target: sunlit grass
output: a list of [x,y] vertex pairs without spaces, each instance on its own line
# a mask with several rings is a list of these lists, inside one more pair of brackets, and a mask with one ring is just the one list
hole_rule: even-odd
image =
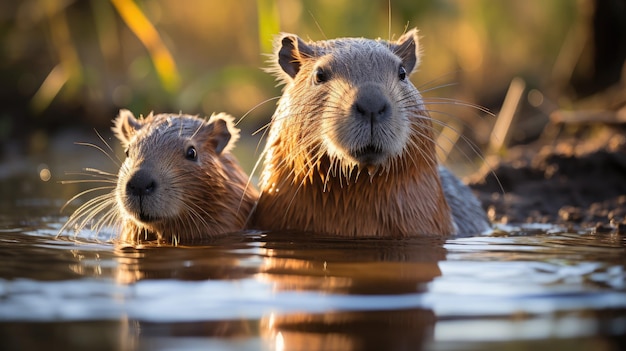
[[263,52],[268,53],[272,52],[272,39],[280,30],[280,20],[279,7],[276,1],[270,0],[256,0],[257,6],[258,18],[259,42]]
[[50,39],[55,49],[55,55],[58,57],[59,63],[53,67],[31,100],[31,106],[36,113],[39,113],[46,109],[67,83],[72,80],[78,83],[82,78],[81,66],[75,45],[72,40],[67,18],[64,11],[61,2],[55,1],[46,1],[41,4],[46,15],[50,35]]
[[168,49],[162,41],[158,33],[152,24],[133,0],[110,0],[115,7],[124,21],[147,49],[153,62],[158,75],[165,89],[170,92],[176,92],[180,85],[180,79],[177,67],[173,57]]

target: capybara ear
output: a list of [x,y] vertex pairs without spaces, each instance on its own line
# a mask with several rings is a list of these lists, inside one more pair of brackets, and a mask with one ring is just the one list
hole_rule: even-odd
[[285,74],[286,73],[292,79],[296,76],[300,69],[303,60],[314,56],[314,50],[296,35],[287,33],[285,33],[280,36],[276,42],[276,58],[279,66]]
[[421,53],[420,51],[418,31],[415,27],[404,34],[394,43],[391,46],[392,51],[399,57],[400,57],[406,70],[409,74],[415,71],[418,66],[419,66]]
[[217,155],[228,152],[232,149],[239,138],[239,129],[234,126],[234,117],[225,113],[220,113],[218,114],[213,114],[210,118],[206,125],[209,132],[208,141],[213,147]]
[[126,109],[121,109],[118,115],[113,122],[114,126],[111,128],[115,135],[120,141],[124,148],[128,147],[132,138],[136,133],[143,125],[143,123],[137,119],[135,117],[132,112]]

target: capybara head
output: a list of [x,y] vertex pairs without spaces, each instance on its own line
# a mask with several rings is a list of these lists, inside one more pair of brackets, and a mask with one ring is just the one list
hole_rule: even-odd
[[[239,130],[233,126],[233,117],[223,113],[211,116],[208,120],[186,114],[151,114],[145,118],[137,119],[129,110],[121,110],[114,122],[112,130],[125,149],[126,157],[121,164],[117,174],[91,168],[85,169],[81,174],[90,178],[65,183],[82,183],[87,182],[103,184],[76,195],[71,201],[85,194],[105,192],[87,201],[75,210],[61,230],[72,227],[77,231],[89,225],[97,232],[107,225],[119,229],[119,241],[133,244],[149,240],[176,243],[207,239],[218,235],[243,229],[258,196],[257,190],[249,182],[247,177],[230,151],[239,136]],[[104,149],[88,143],[100,150]]]
[[[233,220],[233,214],[242,209],[238,205],[244,200],[242,191],[247,185],[245,177],[237,173],[235,179],[230,179],[233,171],[241,172],[228,153],[240,135],[234,126],[232,117],[223,113],[211,116],[208,121],[194,116],[164,114],[150,115],[144,119],[136,119],[130,111],[122,110],[114,122],[113,131],[126,150],[126,158],[119,171],[116,192],[116,198],[123,218],[128,218],[140,231],[155,232],[158,236],[171,235],[182,237],[203,237],[217,233],[242,229],[243,223]],[[233,183],[238,185],[235,193],[230,193]]]
[[[281,123],[290,130],[297,129],[297,137],[302,139],[300,145],[315,159],[322,155],[328,156],[332,164],[348,171],[354,168],[386,169],[402,156],[412,142],[411,137],[415,130],[423,137],[432,138],[428,125],[421,96],[408,78],[419,64],[419,48],[417,31],[413,29],[393,42],[360,38],[345,38],[306,43],[296,35],[286,33],[277,40],[273,71],[280,81],[286,84],[284,99],[291,99],[291,104],[287,104],[290,117]],[[298,127],[288,127],[296,122]],[[427,158],[433,158],[429,154],[423,153]]]

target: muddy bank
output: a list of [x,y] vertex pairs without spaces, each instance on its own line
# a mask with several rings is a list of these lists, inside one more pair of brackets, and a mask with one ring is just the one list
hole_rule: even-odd
[[557,223],[575,227],[594,228],[598,231],[613,231],[626,232],[626,127],[622,124],[581,124],[574,125],[554,124],[548,126],[540,139],[531,144],[512,147],[497,159],[488,159],[489,166],[471,178],[470,184],[476,192],[493,221],[515,223],[526,222]]

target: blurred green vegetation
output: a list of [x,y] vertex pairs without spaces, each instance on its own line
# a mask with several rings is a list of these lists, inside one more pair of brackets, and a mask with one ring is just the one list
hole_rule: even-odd
[[[463,1],[443,0],[241,0],[228,2],[215,0],[99,0],[83,1],[61,0],[4,1],[0,5],[0,72],[3,84],[0,88],[0,142],[21,142],[26,153],[46,147],[46,142],[33,137],[50,136],[70,126],[106,131],[119,108],[128,108],[137,115],[156,111],[209,115],[213,112],[226,111],[238,117],[248,114],[241,124],[244,148],[256,146],[256,141],[247,142],[245,137],[269,121],[276,100],[265,101],[280,94],[273,77],[263,72],[274,35],[281,31],[292,32],[313,40],[350,36],[397,38],[409,27],[419,27],[424,56],[419,72],[411,78],[430,97],[444,97],[484,106],[497,113],[513,77],[524,78],[532,101],[524,100],[525,124],[538,120],[540,125],[554,109],[572,104],[585,95],[592,94],[620,80],[619,74],[608,72],[608,80],[596,80],[598,65],[594,66],[593,15],[598,3],[617,3],[618,20],[625,18],[622,0],[557,0],[504,1],[490,0]],[[461,130],[481,147],[486,143],[493,119],[472,108],[449,105],[434,107],[443,112],[432,117],[447,120],[462,120]],[[516,139],[522,140],[534,134],[518,127]],[[3,147],[3,158],[15,148]],[[626,40],[626,34],[617,32],[617,40]],[[624,62],[621,50],[614,55]]]

